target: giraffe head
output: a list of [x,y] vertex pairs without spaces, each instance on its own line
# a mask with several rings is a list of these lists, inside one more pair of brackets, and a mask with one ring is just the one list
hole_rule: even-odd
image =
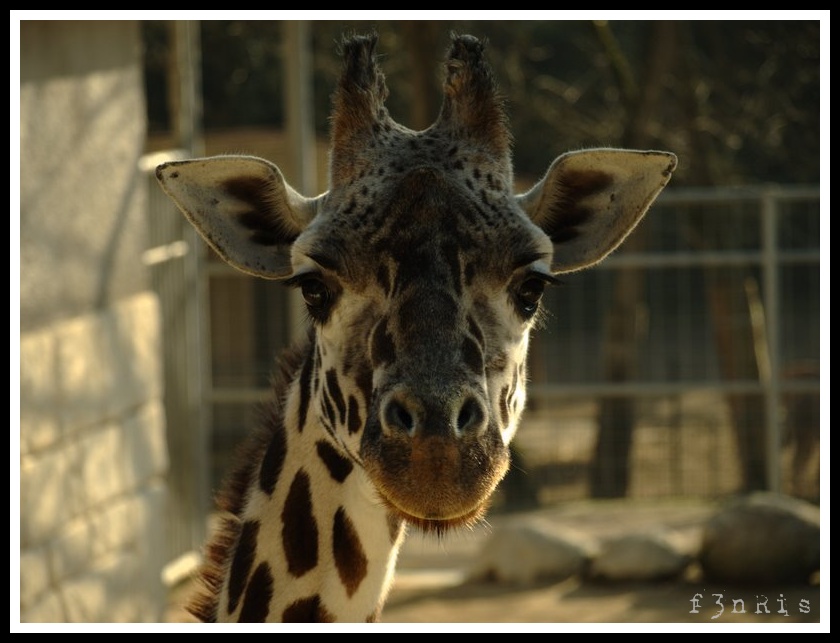
[[206,241],[233,266],[256,276],[283,281],[299,288],[313,322],[314,350],[311,372],[303,375],[299,430],[318,424],[354,463],[365,468],[372,495],[401,517],[426,529],[438,530],[479,520],[509,464],[509,447],[525,404],[526,362],[529,334],[539,316],[542,291],[561,273],[587,268],[608,255],[636,225],[676,168],[676,158],[670,153],[600,149],[569,153],[556,159],[542,180],[524,195],[514,192],[507,118],[481,43],[471,36],[453,36],[445,66],[444,101],[437,121],[425,131],[413,131],[393,121],[385,106],[387,87],[375,57],[376,36],[352,37],[343,42],[344,66],[333,101],[329,191],[312,199],[296,193],[273,164],[254,157],[225,156],[164,164],[157,170],[158,179]]

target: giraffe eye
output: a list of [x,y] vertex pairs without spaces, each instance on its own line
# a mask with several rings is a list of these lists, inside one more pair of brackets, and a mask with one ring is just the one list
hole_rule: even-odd
[[537,311],[545,289],[545,280],[534,276],[529,276],[520,283],[515,292],[515,297],[518,308],[523,316],[529,318],[534,315]]
[[299,282],[300,291],[306,305],[311,315],[318,321],[325,321],[327,313],[333,300],[333,293],[325,283],[319,278],[312,276],[307,276]]

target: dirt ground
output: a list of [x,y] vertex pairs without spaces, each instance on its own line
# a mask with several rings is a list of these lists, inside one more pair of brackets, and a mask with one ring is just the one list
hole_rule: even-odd
[[[524,518],[525,514],[505,514],[490,517],[488,526],[469,533],[450,534],[443,541],[411,532],[401,553],[396,581],[384,611],[382,628],[392,628],[401,624],[424,623],[424,630],[565,631],[597,628],[592,624],[629,624],[646,629],[690,628],[706,624],[743,624],[753,626],[787,624],[815,624],[805,629],[826,632],[828,623],[821,623],[820,586],[818,577],[811,585],[760,587],[722,587],[702,582],[698,569],[692,568],[679,581],[640,583],[600,583],[575,579],[524,586],[517,586],[488,582],[467,582],[465,573],[495,526]],[[562,508],[538,511],[540,517],[561,522],[598,538],[630,531],[664,528],[683,537],[689,546],[700,536],[700,525],[716,508],[712,503],[681,500],[677,502],[654,501],[636,502],[581,502],[565,504]],[[173,594],[167,621],[184,623],[191,619],[179,606],[187,587],[182,587]],[[733,600],[743,600],[743,610],[733,611]]]

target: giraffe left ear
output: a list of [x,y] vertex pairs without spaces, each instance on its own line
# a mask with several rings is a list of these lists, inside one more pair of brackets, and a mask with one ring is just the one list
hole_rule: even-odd
[[203,238],[227,263],[246,273],[269,279],[278,279],[291,275],[290,246],[316,214],[320,198],[307,198],[299,194],[287,184],[278,168],[268,161],[256,157],[224,155],[213,157],[166,163],[157,167],[156,176],[163,189],[174,201]]
[[555,160],[542,180],[526,193],[516,197],[519,204],[528,215],[551,239],[554,245],[552,271],[556,273],[571,272],[596,264],[617,248],[642,218],[655,198],[668,182],[677,164],[677,157],[669,152],[604,149],[593,149],[564,154]]

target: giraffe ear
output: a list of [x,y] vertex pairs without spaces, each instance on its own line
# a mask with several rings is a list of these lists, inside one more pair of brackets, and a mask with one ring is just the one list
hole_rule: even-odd
[[668,182],[677,164],[676,156],[668,152],[594,149],[564,154],[555,160],[542,180],[526,193],[516,197],[519,204],[533,221],[550,237],[554,245],[552,269],[555,273],[569,272],[582,269],[597,263],[618,247],[641,219],[655,198]]
[[217,156],[206,158],[166,163],[156,168],[156,176],[163,189],[174,201],[203,238],[229,264],[246,273],[269,279],[283,278],[291,274],[290,246],[317,213],[319,198],[305,198],[289,186],[276,166],[266,160],[245,156]]

